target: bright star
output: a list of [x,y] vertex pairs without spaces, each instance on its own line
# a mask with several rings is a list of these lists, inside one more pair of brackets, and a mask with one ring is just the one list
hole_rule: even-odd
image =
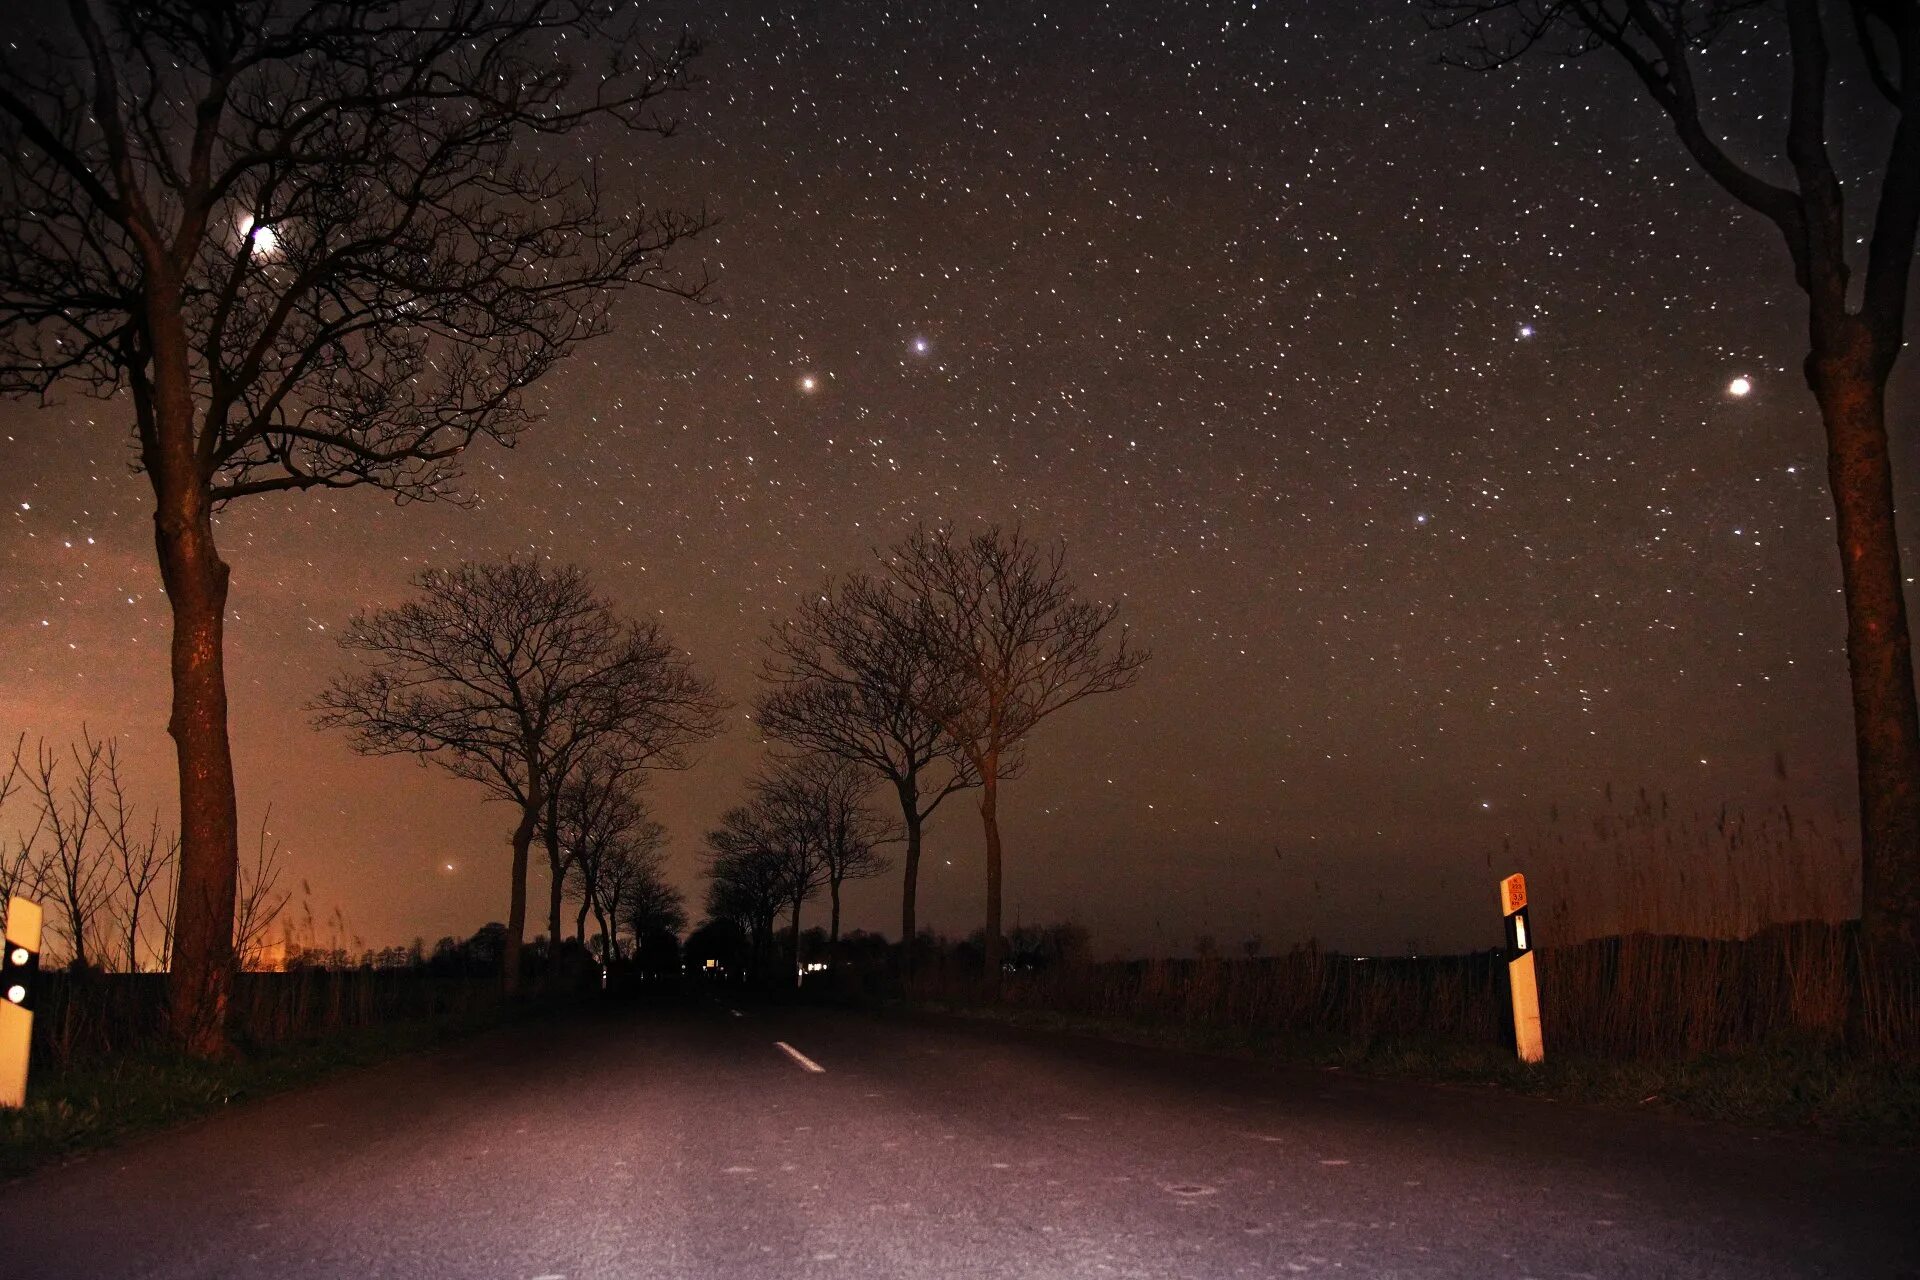
[[799,381],[799,386],[802,391],[808,393],[814,392],[818,386],[818,379],[813,375],[809,374],[801,377]]
[[1752,390],[1752,382],[1745,376],[1735,376],[1728,385],[1727,390],[1728,394],[1736,398],[1746,397]]
[[1530,324],[1522,324],[1518,327],[1518,336],[1523,339],[1531,338],[1535,332],[1534,327]]
[[912,343],[912,348],[915,353],[923,355],[927,353],[930,349],[930,343],[925,337],[916,337]]

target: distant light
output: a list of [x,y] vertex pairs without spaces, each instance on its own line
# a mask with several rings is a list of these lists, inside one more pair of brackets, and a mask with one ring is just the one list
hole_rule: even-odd
[[14,1004],[22,1004],[26,997],[26,989],[24,985],[16,984],[9,987],[6,993],[7,999]]
[[925,337],[916,337],[912,343],[912,348],[915,353],[923,355],[929,352],[930,348],[930,343]]
[[243,239],[252,236],[252,255],[257,256],[270,256],[276,253],[278,247],[277,236],[272,227],[256,226],[254,219],[251,215],[244,215],[241,220],[239,230]]
[[802,391],[808,393],[814,392],[818,386],[818,381],[815,376],[810,374],[801,376],[799,382],[799,386]]
[[1745,376],[1735,376],[1728,385],[1727,390],[1728,394],[1736,398],[1746,397],[1752,390],[1752,382]]
[[1533,337],[1535,333],[1534,325],[1522,323],[1518,329],[1518,336],[1522,339],[1527,339]]

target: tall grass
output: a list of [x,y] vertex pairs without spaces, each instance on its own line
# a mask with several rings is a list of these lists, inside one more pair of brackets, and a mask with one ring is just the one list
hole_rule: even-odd
[[[1838,817],[1820,821],[1797,811],[1787,797],[1782,767],[1780,795],[1758,806],[1681,814],[1661,794],[1604,790],[1593,813],[1577,818],[1553,811],[1540,830],[1487,856],[1489,897],[1496,877],[1517,870],[1528,874],[1543,1012],[1548,1049],[1616,1060],[1679,1060],[1786,1044],[1818,1052],[1906,1063],[1920,1062],[1920,973],[1864,951],[1857,930],[1858,862]],[[991,998],[1011,1006],[1095,1018],[1272,1035],[1333,1036],[1360,1043],[1386,1038],[1423,1038],[1479,1045],[1511,1044],[1505,957],[1493,952],[1451,957],[1358,958],[1304,948],[1276,957],[1143,960],[1073,964],[1006,978]],[[966,964],[935,965],[915,979],[915,996],[961,1004],[986,998]]]
[[[271,1049],[389,1023],[459,1018],[487,1010],[499,1002],[499,980],[493,975],[446,975],[418,969],[387,970],[358,968],[236,974],[231,1027],[237,1043],[249,1050]],[[138,1052],[165,1045],[165,974],[55,973],[42,975],[36,995],[33,1054],[34,1071],[63,1068],[79,1061]]]

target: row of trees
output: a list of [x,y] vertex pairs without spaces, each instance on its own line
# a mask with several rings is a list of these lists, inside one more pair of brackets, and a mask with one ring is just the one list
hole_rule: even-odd
[[648,772],[688,768],[693,747],[715,734],[725,704],[655,622],[624,619],[578,567],[511,559],[424,571],[415,578],[416,595],[398,606],[361,612],[344,630],[339,643],[363,661],[334,680],[314,704],[317,725],[345,731],[354,750],[367,755],[415,755],[515,806],[508,910],[501,969],[507,993],[519,990],[531,851],[537,837],[545,846],[552,876],[547,936],[562,937],[562,904],[569,885],[579,903],[578,933],[592,912],[609,956],[617,953],[621,928],[647,912],[638,937],[654,926],[681,928],[683,911],[661,872],[665,832],[648,816],[638,788]]
[[[1067,574],[1064,548],[997,525],[966,535],[944,526],[921,526],[882,556],[875,571],[849,573],[808,600],[769,638],[755,720],[785,754],[753,786],[753,797],[709,836],[710,913],[736,919],[756,938],[770,935],[773,914],[790,908],[797,936],[800,905],[824,885],[831,892],[836,937],[842,872],[806,833],[838,821],[870,847],[879,840],[877,824],[829,815],[863,813],[858,796],[875,785],[890,789],[898,802],[903,859],[901,938],[918,937],[917,896],[924,823],[947,797],[977,788],[985,848],[985,970],[990,981],[1001,972],[1004,853],[998,818],[999,787],[1020,773],[1033,730],[1052,716],[1087,697],[1130,687],[1148,656],[1118,620],[1117,606],[1082,600]],[[870,850],[852,861],[863,877],[883,870]]]
[[674,132],[664,104],[693,85],[694,42],[650,43],[636,7],[590,0],[156,0],[135,4],[74,0],[60,5],[12,6],[0,64],[0,393],[43,397],[62,382],[131,409],[118,427],[152,489],[155,551],[172,616],[170,733],[176,746],[180,832],[169,1002],[174,1034],[202,1055],[225,1052],[240,842],[223,655],[230,571],[217,542],[215,513],[227,503],[265,494],[371,486],[411,500],[447,496],[470,444],[513,439],[534,419],[525,393],[582,342],[606,330],[611,302],[627,284],[698,299],[707,279],[667,271],[669,250],[710,225],[704,213],[648,208],[639,192],[608,193],[592,175],[554,164],[547,139],[602,127],[633,140]]
[[[63,381],[130,405],[135,459],[153,489],[155,550],[173,618],[170,664],[181,820],[170,1002],[176,1034],[199,1053],[224,1049],[240,848],[223,657],[229,572],[214,535],[218,507],[256,494],[369,485],[419,499],[446,494],[469,444],[515,436],[531,419],[524,393],[607,320],[610,297],[631,283],[697,299],[707,282],[663,273],[669,249],[710,225],[704,215],[653,209],[543,161],[540,140],[604,124],[663,137],[675,126],[660,104],[693,85],[694,44],[648,45],[628,6],[584,0],[328,0],[156,0],[136,5],[75,1],[23,11],[0,56],[0,392],[42,397]],[[1759,6],[1740,0],[1428,0],[1439,22],[1488,32],[1473,63],[1499,68],[1533,48],[1614,56],[1638,79],[1704,173],[1778,230],[1808,307],[1807,379],[1825,426],[1843,588],[1860,794],[1865,928],[1878,943],[1920,948],[1920,739],[1885,415],[1886,389],[1904,341],[1910,270],[1920,218],[1920,9],[1898,0],[1848,0],[1846,34],[1835,36],[1818,0]],[[1792,75],[1778,154],[1743,160],[1716,136],[1699,76],[1700,52],[1739,22],[1777,22]],[[1886,109],[1884,159],[1864,181],[1849,185],[1828,154],[1828,104],[1838,39]],[[982,788],[992,886],[1000,858],[992,811],[1007,741],[986,710],[961,753]],[[1870,211],[1864,232],[1848,224],[1848,185]],[[829,647],[829,684],[851,675]]]
[[707,834],[708,918],[732,921],[749,941],[753,969],[763,974],[772,971],[774,927],[783,911],[790,915],[787,974],[798,976],[802,905],[824,890],[829,894],[828,963],[837,961],[841,937],[842,889],[847,882],[876,877],[891,868],[877,847],[888,839],[886,824],[865,803],[873,780],[856,765],[822,753],[778,760],[749,783],[749,800],[726,811],[718,827]]

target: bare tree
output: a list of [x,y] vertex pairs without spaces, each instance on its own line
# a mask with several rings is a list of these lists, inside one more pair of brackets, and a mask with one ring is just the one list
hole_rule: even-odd
[[137,464],[153,487],[156,550],[173,618],[171,669],[181,823],[177,940],[169,992],[176,1032],[200,1053],[223,1048],[239,848],[222,651],[229,573],[216,545],[213,516],[223,502],[263,492],[371,485],[410,499],[447,493],[463,450],[477,439],[511,440],[532,418],[523,393],[580,342],[603,330],[616,287],[633,283],[693,298],[706,283],[662,274],[664,251],[708,225],[704,215],[653,210],[553,161],[552,139],[601,126],[663,136],[673,131],[661,99],[690,86],[691,41],[651,49],[638,34],[632,6],[579,0],[156,0],[138,4],[73,0],[28,9],[0,51],[0,392],[43,395],[64,379],[103,399],[129,393]]
[[240,867],[236,900],[234,950],[241,968],[258,968],[265,959],[267,939],[291,898],[291,890],[279,890],[283,869],[280,858],[281,843],[269,835],[270,805],[262,819],[253,862]]
[[640,880],[634,887],[626,906],[626,919],[638,947],[644,948],[649,938],[658,935],[671,936],[676,942],[689,923],[684,897],[680,890],[667,881],[662,871]]
[[931,652],[916,642],[911,628],[897,625],[895,602],[884,584],[868,574],[853,574],[801,604],[794,617],[778,627],[770,638],[761,677],[771,685],[758,704],[755,717],[765,734],[801,751],[835,757],[866,768],[893,786],[900,805],[904,837],[901,913],[902,962],[910,968],[917,923],[917,887],[924,823],[951,793],[979,784],[971,761],[922,708],[920,694],[936,680]]
[[[106,799],[102,812],[104,833],[117,881],[114,893],[114,908],[125,934],[125,966],[129,973],[141,971],[140,953],[143,921],[150,897],[157,892],[163,878],[171,869],[179,852],[177,836],[162,834],[157,813],[149,818],[143,832],[136,818],[136,807],[127,795],[120,773],[116,741],[107,741],[103,768]],[[155,958],[164,962],[165,945],[152,948]]]
[[[1869,939],[1911,953],[1920,949],[1920,737],[1885,418],[1885,390],[1903,343],[1910,274],[1920,220],[1920,7],[1908,0],[1848,0],[1845,36],[1892,121],[1869,229],[1848,227],[1845,184],[1829,153],[1828,92],[1835,82],[1830,34],[1818,0],[1786,0],[1781,6],[1727,0],[1427,0],[1439,26],[1475,28],[1476,45],[1460,62],[1479,68],[1500,67],[1534,49],[1567,58],[1603,50],[1625,64],[1669,120],[1693,161],[1735,201],[1771,221],[1784,240],[1797,286],[1807,295],[1809,350],[1803,368],[1823,420],[1842,572],[1861,817],[1863,921]],[[1784,49],[1792,70],[1788,106],[1773,155],[1741,157],[1717,136],[1699,74],[1703,49],[1738,23],[1781,24],[1766,43]],[[1856,303],[1849,290],[1857,264],[1865,267]],[[1860,199],[1871,201],[1874,181],[1860,182]],[[1849,248],[1864,244],[1863,264],[1850,260]],[[1750,125],[1752,106],[1739,108]]]
[[[865,802],[871,776],[853,762],[823,754],[781,761],[756,787],[756,802],[784,843],[796,888],[812,879],[828,891],[830,904],[829,957],[837,961],[841,928],[841,895],[845,882],[884,875],[892,866],[875,848],[892,835]],[[798,938],[797,910],[794,928]]]
[[659,879],[666,841],[665,827],[650,818],[639,792],[637,776],[601,759],[590,759],[561,785],[561,802],[555,808],[561,842],[566,852],[566,885],[579,901],[576,934],[584,943],[585,916],[592,911],[603,940],[603,959],[621,959],[618,938],[633,897],[642,892],[646,882]]
[[347,729],[355,750],[373,755],[416,754],[518,806],[521,815],[512,837],[511,902],[502,964],[504,988],[516,993],[525,920],[529,849],[551,792],[590,750],[619,771],[685,768],[691,747],[716,733],[722,702],[655,622],[624,622],[576,566],[544,567],[530,559],[426,571],[416,577],[417,598],[398,606],[359,614],[341,637],[343,648],[365,655],[369,665],[358,674],[337,678],[316,704],[318,725]]
[[759,787],[750,803],[727,810],[718,828],[708,832],[709,917],[736,921],[751,939],[755,965],[765,978],[777,963],[772,948],[774,922],[783,910],[791,913],[792,945],[782,985],[792,986],[797,978],[796,960],[801,906],[824,885],[823,867],[810,844],[799,837],[759,792]]
[[1018,530],[990,529],[959,539],[949,529],[921,526],[896,548],[890,559],[892,612],[912,643],[933,656],[933,678],[916,694],[925,713],[941,727],[979,779],[987,861],[985,963],[988,981],[997,981],[1003,960],[1002,909],[1002,847],[997,818],[997,791],[1033,730],[1052,715],[1087,697],[1131,687],[1149,653],[1133,644],[1125,625],[1116,627],[1117,606],[1083,602],[1066,575],[1063,546],[1040,547]]
[[106,856],[102,850],[101,792],[107,745],[84,733],[81,741],[69,747],[72,776],[62,784],[59,753],[42,742],[38,748],[27,781],[38,803],[39,815],[30,844],[46,841],[41,863],[42,885],[55,908],[53,931],[64,943],[71,967],[82,972],[96,966],[99,917],[108,909],[115,888]]

